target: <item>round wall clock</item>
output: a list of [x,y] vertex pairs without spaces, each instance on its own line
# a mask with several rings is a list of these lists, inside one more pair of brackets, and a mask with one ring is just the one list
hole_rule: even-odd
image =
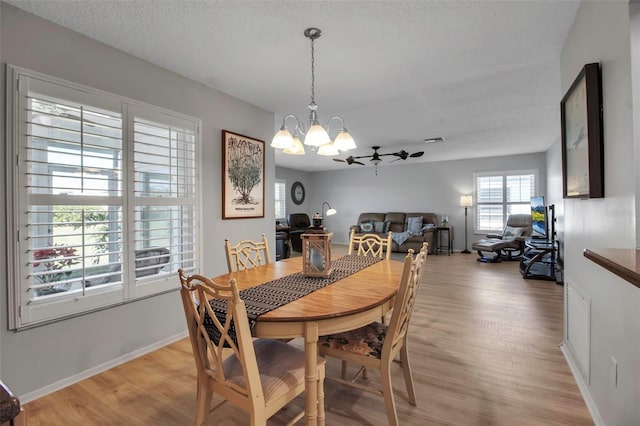
[[291,188],[291,197],[293,201],[296,205],[299,205],[303,203],[305,198],[305,189],[302,183],[298,181],[294,182]]

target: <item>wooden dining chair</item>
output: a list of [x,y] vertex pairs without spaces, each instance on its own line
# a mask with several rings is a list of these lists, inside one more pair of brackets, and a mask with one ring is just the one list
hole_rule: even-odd
[[376,234],[368,234],[356,235],[353,228],[350,233],[350,238],[348,250],[349,255],[353,254],[354,249],[357,255],[369,256],[390,259],[392,244],[392,231],[388,232],[386,239]]
[[[319,352],[321,356],[336,358],[343,361],[342,377],[327,376],[327,379],[335,381],[383,396],[389,425],[399,425],[392,386],[391,367],[397,354],[399,354],[410,405],[417,405],[407,349],[409,324],[417,292],[422,280],[422,272],[427,256],[427,243],[423,243],[421,250],[414,258],[412,248],[405,257],[403,271],[389,325],[376,322],[352,331],[319,337]],[[374,387],[356,382],[361,373],[365,373],[367,368],[372,368],[380,371],[381,387]],[[362,366],[351,380],[346,379],[346,370],[344,366],[347,361]]]
[[225,246],[227,259],[228,271],[231,272],[238,271],[269,263],[271,263],[271,258],[268,244],[266,234],[262,233],[262,241],[243,240],[231,247],[228,239],[225,239]]
[[[218,284],[200,275],[186,276],[181,268],[178,272],[181,284],[181,294],[191,343],[196,363],[197,379],[196,425],[206,425],[209,412],[217,408],[227,401],[249,413],[252,425],[265,425],[268,419],[305,390],[305,354],[303,350],[276,340],[252,338],[245,305],[241,299],[234,278],[226,285]],[[323,386],[325,371],[325,360],[318,356],[318,379],[317,383],[318,405],[318,423],[324,425],[324,395]],[[219,320],[208,301],[214,298],[226,301],[227,312],[223,323]],[[222,396],[225,400],[210,410],[211,401],[214,392]],[[303,411],[290,424],[295,423],[303,417]]]

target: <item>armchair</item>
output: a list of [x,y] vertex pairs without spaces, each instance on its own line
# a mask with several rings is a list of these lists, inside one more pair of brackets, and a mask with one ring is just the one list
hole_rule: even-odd
[[290,229],[289,235],[291,240],[292,250],[298,252],[302,252],[302,246],[301,235],[306,232],[311,225],[311,221],[307,213],[292,213],[288,215],[288,221]]
[[[481,262],[499,262],[502,260],[517,260],[522,256],[524,249],[524,240],[531,235],[532,231],[531,214],[513,214],[508,217],[506,226],[502,234],[488,234],[485,239],[477,241],[472,244],[472,248],[478,252],[479,257],[477,260]],[[488,253],[494,253],[490,256]]]

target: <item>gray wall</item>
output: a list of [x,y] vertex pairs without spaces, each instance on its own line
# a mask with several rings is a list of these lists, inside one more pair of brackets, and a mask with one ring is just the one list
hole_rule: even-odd
[[[637,109],[632,115],[630,58],[629,5],[625,2],[583,2],[570,32],[561,57],[561,79],[562,93],[566,92],[585,63],[601,62],[603,81],[605,176],[605,198],[584,200],[564,199],[564,216],[565,288],[572,285],[590,300],[590,322],[583,325],[589,341],[587,358],[569,345],[565,352],[588,404],[597,423],[611,425],[636,425],[640,422],[640,290],[583,257],[584,248],[636,248],[636,194],[639,190],[634,179],[634,152],[640,145],[633,143],[632,117],[640,114]],[[549,182],[559,182],[559,149],[555,148],[549,152]],[[612,375],[611,356],[618,361],[618,385],[614,385]],[[579,359],[589,359],[585,373],[574,367]],[[579,315],[575,308],[569,305],[567,315]]]
[[[274,114],[210,89],[178,75],[0,2],[0,59],[3,63],[0,86],[5,100],[5,62],[200,118],[202,122],[202,183],[203,187],[201,228],[202,254],[201,272],[210,276],[226,272],[223,238],[246,239],[264,232],[272,233],[274,221],[273,203],[267,205],[264,219],[221,220],[221,129],[226,129],[267,141],[271,139],[274,127]],[[17,333],[7,331],[7,277],[2,273],[0,288],[0,306],[2,322],[0,329],[0,378],[26,402],[42,393],[64,385],[88,372],[100,368],[174,339],[186,330],[183,311],[178,291]],[[273,200],[274,156],[272,149],[266,149],[266,200]],[[4,200],[5,176],[2,172],[0,187]],[[6,241],[6,229],[4,225],[0,229],[0,240]],[[6,223],[5,209],[0,209],[0,223]],[[0,258],[6,259],[6,246],[0,247]],[[0,106],[0,116],[5,117],[4,102]],[[2,165],[7,163],[2,149]],[[272,241],[272,253],[276,247]]]
[[[310,191],[311,173],[306,172],[282,167],[275,167],[275,178],[286,181],[286,212],[287,216],[292,213],[305,213],[309,214],[311,212],[310,216],[318,210],[319,206],[312,205],[310,201]],[[297,181],[302,183],[305,189],[305,198],[302,204],[297,205],[292,201],[291,194],[291,185]]]
[[[318,211],[323,201],[327,201],[337,210],[337,214],[326,218],[325,225],[334,233],[333,241],[339,243],[347,243],[349,226],[356,224],[359,214],[363,212],[434,212],[440,217],[444,215],[449,216],[449,222],[454,228],[454,250],[459,251],[464,248],[464,229],[465,225],[464,210],[459,204],[460,196],[466,193],[473,193],[474,186],[473,177],[475,172],[535,169],[539,170],[539,195],[546,195],[546,162],[544,153],[532,154],[430,163],[405,163],[398,165],[379,167],[377,177],[372,167],[346,166],[344,170],[311,173],[309,197],[313,211]],[[472,242],[485,236],[474,232],[474,208],[469,208],[468,213],[468,248]]]

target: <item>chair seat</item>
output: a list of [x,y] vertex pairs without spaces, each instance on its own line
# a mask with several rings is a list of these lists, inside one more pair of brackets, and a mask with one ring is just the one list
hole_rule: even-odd
[[[496,251],[508,247],[514,246],[514,241],[505,240],[499,239],[483,239],[472,243],[472,249],[476,250],[487,251]],[[517,247],[518,242],[515,246]]]
[[341,333],[330,335],[320,337],[318,344],[332,349],[338,349],[343,351],[371,357],[381,359],[382,348],[386,334],[389,326],[378,322],[374,322],[366,326],[353,330]]
[[[283,395],[293,391],[298,388],[300,384],[304,385],[305,367],[305,356],[304,351],[281,341],[266,339],[255,339],[254,348],[264,395],[267,406],[273,398],[279,398]],[[246,387],[245,378],[241,365],[236,356],[232,355],[223,362],[223,369],[228,380],[242,387]],[[318,357],[318,367],[325,364],[324,358]]]

